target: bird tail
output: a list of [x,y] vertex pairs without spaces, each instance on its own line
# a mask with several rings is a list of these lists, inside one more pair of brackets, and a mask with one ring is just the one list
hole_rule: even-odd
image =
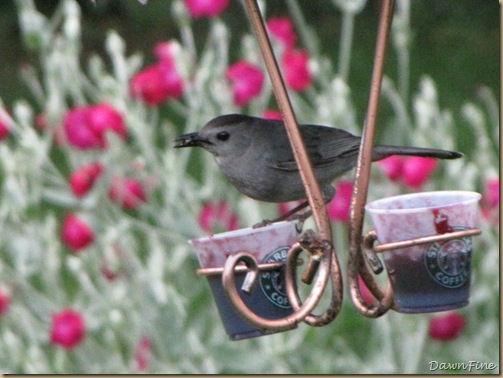
[[431,158],[446,159],[455,159],[459,158],[463,156],[463,154],[459,152],[429,148],[397,146],[376,146],[373,151],[374,153],[373,160],[380,160],[393,155],[415,156]]

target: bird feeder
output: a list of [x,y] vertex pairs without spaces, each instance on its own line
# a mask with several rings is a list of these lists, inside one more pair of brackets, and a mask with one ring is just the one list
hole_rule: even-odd
[[[393,0],[382,0],[368,107],[357,164],[350,209],[350,238],[347,277],[351,299],[359,313],[370,318],[377,318],[391,309],[401,312],[433,312],[460,307],[467,304],[471,250],[471,237],[482,232],[473,226],[480,194],[468,192],[434,192],[383,199],[366,205],[376,114],[383,72],[383,64],[393,9]],[[324,201],[301,137],[295,116],[257,4],[256,0],[245,0],[246,11],[255,32],[283,119],[318,232],[308,230],[300,235],[295,234],[295,222],[283,222],[262,228],[240,230],[191,241],[200,252],[199,256],[202,267],[197,273],[208,278],[224,324],[232,340],[265,335],[295,328],[301,321],[313,326],[325,326],[335,319],[341,307],[343,296],[343,283],[336,251],[333,246],[331,229]],[[312,314],[330,281],[331,297],[326,310],[320,315]],[[297,285],[297,272],[299,266],[303,267],[302,281],[312,287],[305,301],[301,301]],[[373,305],[363,300],[358,283],[358,276],[362,277],[365,284],[377,300]],[[373,278],[384,270],[379,254],[383,255],[388,274],[387,288],[383,290]],[[374,221],[375,229],[362,236],[365,206]],[[275,304],[277,308],[270,310],[264,298]],[[223,260],[216,259],[214,250],[220,250]],[[256,240],[271,243],[268,248]],[[412,263],[408,268],[406,259]],[[433,289],[440,290],[436,295]]]

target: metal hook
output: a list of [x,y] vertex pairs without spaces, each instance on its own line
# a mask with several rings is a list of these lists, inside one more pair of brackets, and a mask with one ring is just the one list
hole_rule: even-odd
[[[394,0],[383,0],[382,5],[378,30],[368,107],[357,164],[350,211],[350,249],[348,263],[348,279],[352,301],[360,313],[369,317],[377,317],[383,315],[392,306],[392,291],[388,278],[388,287],[384,295],[368,271],[363,259],[361,250],[364,212],[364,206],[367,199],[375,124],[383,73],[384,59],[388,37],[393,15],[392,13]],[[363,301],[358,284],[358,276],[359,272],[367,284],[377,298],[381,297],[378,306],[369,306]]]

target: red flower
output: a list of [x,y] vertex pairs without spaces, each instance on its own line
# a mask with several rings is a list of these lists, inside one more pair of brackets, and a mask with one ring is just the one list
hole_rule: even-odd
[[102,174],[103,170],[103,166],[99,163],[96,162],[81,166],[71,174],[69,179],[70,187],[72,191],[77,197],[81,197],[87,193],[91,189],[98,177]]
[[482,197],[481,206],[481,213],[484,218],[491,224],[495,226],[499,226],[499,204],[500,200],[499,196],[500,188],[499,178],[497,177],[486,180]]
[[308,59],[307,52],[303,50],[290,50],[285,52],[281,58],[281,64],[286,84],[290,88],[295,91],[301,91],[309,87],[311,83],[311,75],[308,69],[307,64]]
[[61,238],[62,242],[72,250],[76,252],[86,247],[93,242],[94,238],[93,232],[88,225],[73,214],[67,214],[64,219],[61,231]]
[[328,205],[327,210],[329,218],[333,221],[342,222],[349,222],[349,215],[350,205],[352,193],[352,182],[348,181],[340,181],[336,187],[336,194],[335,196]]
[[360,275],[358,275],[358,286],[363,300],[366,304],[371,305],[375,303],[375,299],[372,294],[370,290],[368,288]]
[[10,133],[8,126],[7,128],[7,123],[0,119],[0,140],[3,140],[7,138]]
[[500,185],[499,178],[491,178],[486,181],[484,190],[483,195],[483,201],[484,205],[491,208],[495,208],[499,207],[500,199]]
[[383,171],[388,178],[392,181],[397,181],[402,176],[403,166],[403,157],[394,155],[381,160],[377,163]]
[[439,341],[448,341],[456,339],[460,335],[463,330],[465,326],[465,320],[463,316],[456,312],[450,312],[450,313],[432,318],[429,324],[429,335],[431,339]]
[[146,202],[146,196],[142,184],[138,180],[131,178],[123,178],[115,177],[112,181],[109,191],[108,195],[111,201],[115,202],[121,206],[126,210],[132,210],[137,208],[141,203]]
[[282,120],[283,118],[281,112],[274,110],[268,109],[263,112],[262,117],[266,119],[275,120]]
[[269,18],[266,23],[268,30],[273,37],[277,40],[288,50],[294,47],[297,37],[294,31],[292,22],[289,18],[283,17]]
[[240,61],[227,68],[226,78],[231,82],[233,91],[234,103],[239,106],[243,106],[259,95],[262,89],[264,78],[262,71],[257,67],[245,61]]
[[85,337],[85,328],[84,321],[80,313],[69,308],[52,315],[52,324],[50,332],[50,340],[52,344],[61,346],[66,349],[72,349]]
[[124,139],[127,135],[122,116],[114,108],[107,104],[99,104],[73,108],[69,110],[64,117],[63,121],[63,125],[67,141],[72,145],[80,149],[85,149],[98,148],[102,149],[106,147],[105,134],[108,130],[114,132]]
[[10,305],[10,299],[8,295],[4,291],[0,290],[0,316],[4,315],[8,310]]
[[187,8],[191,17],[194,18],[198,18],[205,17],[209,18],[214,17],[222,13],[229,4],[229,0],[185,0],[185,5]]
[[130,92],[132,97],[136,98],[140,98],[149,105],[157,105],[170,98],[179,98],[183,93],[183,83],[176,71],[174,66],[171,60],[163,60],[147,67],[142,71],[138,72],[131,80],[130,85]]
[[407,157],[393,155],[387,158],[381,160],[377,163],[388,178],[392,181],[400,181],[406,186],[412,189],[420,189],[429,178],[436,167],[436,159],[413,156]]
[[134,358],[135,363],[136,367],[136,370],[141,372],[146,370],[148,366],[148,362],[151,350],[151,344],[149,339],[144,335],[140,340],[137,346]]
[[413,189],[417,189],[421,188],[428,179],[436,167],[437,163],[436,159],[412,156],[406,158],[404,162],[402,175],[403,183],[408,187]]
[[206,203],[200,211],[198,221],[200,226],[205,232],[210,233],[221,230],[228,231],[236,230],[238,227],[238,219],[236,214],[230,211],[227,203],[223,201],[218,201],[220,202]]

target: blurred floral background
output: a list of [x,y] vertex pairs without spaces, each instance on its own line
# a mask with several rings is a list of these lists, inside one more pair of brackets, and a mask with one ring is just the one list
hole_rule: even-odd
[[[382,90],[376,140],[389,143],[461,150],[466,157],[449,163],[417,158],[390,158],[374,165],[368,200],[417,191],[461,189],[482,192],[480,224],[483,234],[475,240],[470,305],[457,311],[417,315],[390,313],[374,321],[358,315],[346,293],[342,311],[332,324],[319,329],[300,324],[297,330],[231,343],[222,327],[206,281],[194,273],[199,263],[187,240],[208,234],[247,226],[282,213],[294,204],[264,204],[243,197],[225,181],[212,159],[198,151],[173,150],[173,138],[182,133],[196,131],[216,115],[235,112],[271,118],[280,117],[257,45],[240,2],[224,0],[151,1],[144,4],[135,0],[53,1],[14,0],[0,3],[0,269],[0,371],[4,373],[380,373],[499,373],[499,193],[498,4],[494,1],[397,1]],[[336,126],[360,135],[368,95],[379,3],[365,0],[339,0],[316,2],[274,0],[260,3],[299,121]],[[348,238],[348,211],[353,172],[336,182],[337,195],[327,208],[333,224],[335,246],[345,270]],[[445,363],[470,363],[470,369]]]

